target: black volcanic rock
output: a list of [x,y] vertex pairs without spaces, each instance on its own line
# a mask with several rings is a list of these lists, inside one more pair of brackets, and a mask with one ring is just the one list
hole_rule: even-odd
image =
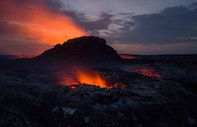
[[0,73],[0,127],[78,127],[197,127],[197,95],[187,90],[180,84],[171,80],[152,78],[154,77],[148,77],[135,73],[126,72],[117,68],[107,69],[109,68],[95,68],[95,71],[114,81],[122,81],[127,87],[108,89],[97,86],[85,84],[77,85],[71,85],[76,88],[71,90],[70,86],[62,86],[57,82],[53,82],[57,75],[65,72],[64,70],[58,71],[35,71],[31,72],[27,71],[18,71],[2,69]]
[[68,41],[63,43],[62,45],[60,44],[55,45],[53,48],[48,50],[44,52],[39,56],[36,58],[43,61],[54,62],[65,62],[72,61],[86,63],[96,63],[98,64],[120,62],[123,60],[117,53],[113,48],[107,45],[105,39],[99,38],[100,37],[88,36],[84,36],[82,37],[76,38],[68,40]]

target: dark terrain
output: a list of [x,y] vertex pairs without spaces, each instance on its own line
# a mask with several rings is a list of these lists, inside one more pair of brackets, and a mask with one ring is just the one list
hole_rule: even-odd
[[[193,127],[197,126],[197,55],[157,55],[153,56],[139,55],[135,55],[133,59],[122,59],[113,48],[107,45],[105,40],[97,37],[79,37],[68,41],[62,44],[58,44],[52,48],[33,58],[27,58],[4,60],[0,61],[0,127],[102,127],[151,127],[156,126],[167,127],[165,126],[174,127]],[[100,88],[99,84],[78,83],[68,84],[63,81],[71,79],[71,75],[75,75],[78,70],[86,70],[88,69],[95,72],[106,82],[108,88]]]

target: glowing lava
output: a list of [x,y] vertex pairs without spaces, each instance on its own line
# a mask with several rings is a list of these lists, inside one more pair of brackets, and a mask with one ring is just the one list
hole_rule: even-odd
[[[89,84],[99,86],[102,88],[107,88],[107,85],[104,79],[97,73],[93,71],[89,72],[76,71],[78,72],[76,72],[77,74],[77,81],[79,81],[81,83]],[[75,81],[74,83],[76,83]]]
[[107,88],[109,89],[116,88],[120,88],[118,87],[122,88],[121,87],[123,88],[128,86],[126,85],[125,85],[121,82],[119,83],[117,83]]
[[128,87],[127,86],[120,82],[121,83],[117,83],[113,85],[111,85],[107,84],[107,83],[104,78],[95,71],[91,70],[77,70],[73,71],[76,72],[65,76],[66,77],[62,83],[62,84],[69,85],[70,85],[69,89],[75,89],[79,86],[84,86],[85,84],[90,85],[100,86],[100,88],[105,88],[109,89],[121,87],[120,88]]
[[160,75],[156,73],[154,69],[149,68],[145,67],[136,67],[138,68],[134,68],[130,71],[135,72],[151,77],[155,77],[159,78],[164,77],[164,75]]
[[78,81],[76,81],[71,84],[75,85],[79,85],[81,83]]
[[71,89],[76,89],[78,87],[72,86],[68,87]]

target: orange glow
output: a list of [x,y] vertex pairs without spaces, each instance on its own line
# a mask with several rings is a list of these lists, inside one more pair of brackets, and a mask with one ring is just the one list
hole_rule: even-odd
[[135,72],[151,77],[155,77],[160,78],[165,76],[163,75],[161,75],[161,76],[154,71],[155,70],[150,68],[144,67],[136,67],[138,68],[134,68],[130,71]]
[[70,72],[64,74],[66,75],[63,75],[63,79],[62,79],[61,83],[65,85],[78,85],[83,86],[83,83],[91,85],[101,86],[99,87],[103,88],[107,88],[107,85],[105,81],[96,71],[89,69],[74,69]]
[[64,81],[60,83],[63,84],[67,86],[68,85],[72,85],[69,87],[73,87],[73,85],[82,86],[86,85],[84,84],[91,85],[100,86],[100,88],[108,88],[106,89],[118,88],[118,87],[120,88],[127,87],[127,85],[124,85],[122,82],[118,83],[115,84],[111,86],[108,84],[106,82],[103,77],[99,75],[96,71],[90,70],[84,70],[78,69],[80,70],[74,70],[72,74],[70,73],[66,75],[64,75],[65,78],[63,79]]
[[[37,42],[53,46],[58,43],[62,43],[68,40],[69,39],[81,36],[88,35],[89,35],[87,32],[78,25],[69,17],[64,13],[53,7],[47,1],[43,0],[34,0],[22,1],[20,2],[16,0],[1,0],[0,3],[0,21],[3,21],[8,22],[11,28],[8,30],[10,31],[17,26],[16,33],[13,34],[22,35],[33,39]],[[43,49],[44,51],[44,46]]]
[[106,88],[107,86],[106,82],[104,82],[106,81],[102,79],[99,75],[99,74],[93,71],[91,72],[87,72],[77,71],[76,73],[78,81],[81,83],[89,84],[94,85],[100,86],[102,88]]

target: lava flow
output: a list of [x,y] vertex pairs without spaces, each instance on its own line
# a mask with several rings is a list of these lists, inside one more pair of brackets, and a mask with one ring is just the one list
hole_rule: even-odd
[[154,69],[145,67],[136,67],[138,68],[134,68],[130,71],[135,72],[151,77],[155,77],[160,78],[164,77],[164,75],[160,75],[156,73]]

